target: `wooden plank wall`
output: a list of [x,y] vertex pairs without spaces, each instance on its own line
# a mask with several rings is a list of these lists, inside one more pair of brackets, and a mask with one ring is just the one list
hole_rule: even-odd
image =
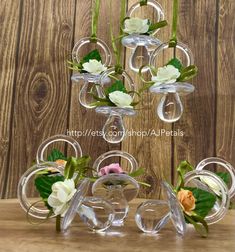
[[[60,133],[65,133],[69,130],[101,130],[105,118],[83,108],[78,103],[79,85],[72,83],[70,79],[72,73],[66,67],[66,60],[75,42],[80,38],[90,34],[92,0],[74,0],[0,0],[0,134],[0,198],[16,197],[17,184],[20,176],[30,165],[35,156],[37,148],[41,141],[49,136]],[[180,130],[184,132],[184,137],[127,137],[122,144],[114,145],[107,144],[101,137],[79,137],[84,153],[88,153],[94,158],[111,149],[120,149],[128,151],[138,159],[140,166],[147,168],[144,179],[153,185],[152,190],[142,189],[140,196],[147,197],[158,197],[159,191],[158,180],[163,177],[173,181],[175,177],[175,168],[180,160],[187,159],[195,165],[202,159],[209,156],[219,156],[225,158],[235,166],[235,111],[234,106],[235,96],[234,75],[235,63],[235,22],[234,18],[235,6],[235,0],[180,0],[179,39],[190,46],[194,54],[196,63],[199,69],[199,74],[193,82],[196,87],[195,93],[183,99],[185,111],[180,121],[172,125],[161,122],[155,115],[155,107],[159,98],[146,92],[143,101],[143,108],[135,118],[125,119],[125,123],[128,129],[139,130],[155,129]],[[108,25],[110,16],[109,5],[110,0],[102,0],[101,8],[100,23],[98,31],[99,36],[111,46]],[[115,34],[119,29],[119,20],[120,0],[113,0],[113,19]],[[171,20],[172,16],[172,0],[158,0],[165,10],[166,19]],[[158,37],[165,41],[170,36],[170,27],[161,30]],[[122,50],[126,53],[123,58],[123,65],[130,56],[130,50]],[[131,73],[136,85],[142,85],[136,75]],[[136,1],[128,0],[128,8]],[[149,15],[153,16],[153,12],[149,11]],[[126,70],[130,73],[126,62]]]

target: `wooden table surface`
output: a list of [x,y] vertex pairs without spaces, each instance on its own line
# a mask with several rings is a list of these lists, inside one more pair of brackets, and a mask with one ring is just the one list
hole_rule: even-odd
[[139,199],[132,202],[130,206],[130,214],[124,226],[110,230],[105,233],[93,233],[84,226],[81,221],[76,220],[70,230],[65,233],[56,233],[55,226],[52,220],[39,226],[33,226],[26,221],[25,214],[18,204],[17,200],[13,200],[0,200],[0,252],[8,252],[12,251],[23,252],[27,251],[40,252],[61,251],[65,252],[70,251],[90,251],[94,252],[105,251],[117,251],[121,252],[140,251],[183,251],[187,252],[196,251],[219,252],[228,251],[235,252],[235,210],[230,210],[226,217],[220,222],[211,226],[208,238],[201,238],[192,228],[188,228],[188,232],[184,238],[176,235],[173,227],[170,222],[159,235],[147,235],[139,231],[135,224],[133,217],[137,206],[142,200]]

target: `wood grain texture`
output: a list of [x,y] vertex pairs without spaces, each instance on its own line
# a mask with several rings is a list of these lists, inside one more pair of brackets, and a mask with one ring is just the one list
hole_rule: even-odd
[[13,252],[25,252],[32,251],[36,252],[47,251],[68,252],[72,251],[93,252],[95,251],[100,252],[107,251],[120,252],[131,252],[129,251],[141,252],[145,251],[148,252],[155,251],[170,252],[168,251],[180,252],[184,251],[191,252],[199,251],[206,252],[235,252],[235,210],[230,210],[223,220],[213,225],[210,225],[210,232],[207,238],[201,238],[192,227],[188,228],[186,236],[184,238],[177,236],[173,226],[170,222],[162,230],[158,235],[147,235],[142,233],[137,227],[134,220],[134,216],[137,206],[144,200],[136,199],[130,203],[130,212],[124,226],[109,230],[103,233],[94,233],[88,230],[79,218],[74,221],[70,229],[65,233],[57,233],[55,230],[55,224],[53,221],[37,226],[30,225],[26,220],[25,214],[16,200],[0,200],[0,223],[1,227],[0,232],[0,251]]
[[197,77],[192,82],[196,89],[194,93],[182,98],[184,106],[184,113],[182,117],[174,126],[175,130],[177,128],[184,131],[184,137],[178,138],[174,138],[174,167],[176,168],[180,161],[187,160],[194,165],[195,165],[205,158],[215,154],[215,140],[214,136],[215,128],[215,103],[216,81],[216,51],[217,13],[217,0],[182,0],[180,3],[179,34],[179,40],[187,44],[194,54],[195,64],[199,70]]
[[[14,80],[16,72],[16,57],[18,41],[18,28],[20,12],[20,1],[10,1],[6,0],[1,2],[0,15],[0,78],[0,164],[1,162],[0,176],[1,180],[7,176],[7,172],[9,168],[8,162],[8,158],[10,143],[12,115],[13,112],[12,107],[12,100],[14,96]],[[5,184],[0,182],[0,197],[4,197],[3,196],[5,189]]]
[[[71,82],[71,72],[67,69],[66,62],[74,44],[78,39],[90,35],[92,0],[28,0],[22,1],[0,0],[0,129],[0,159],[1,163],[0,174],[0,197],[15,197],[18,180],[21,175],[30,165],[35,156],[39,144],[49,136],[61,133],[68,133],[67,130],[101,131],[106,118],[80,106],[78,99],[80,85]],[[199,75],[192,81],[196,88],[195,93],[181,99],[185,109],[181,120],[173,125],[162,123],[155,114],[155,109],[160,97],[146,92],[140,110],[135,118],[125,118],[126,129],[137,131],[179,130],[184,132],[184,137],[158,136],[141,137],[137,136],[127,137],[122,144],[112,145],[105,142],[101,136],[83,136],[76,139],[82,144],[84,154],[90,154],[94,160],[99,155],[111,149],[121,149],[130,152],[138,161],[140,166],[145,168],[147,172],[143,179],[153,185],[152,190],[142,189],[140,195],[144,197],[159,197],[159,179],[164,178],[171,180],[175,179],[175,168],[181,160],[187,159],[194,165],[204,158],[216,155],[228,160],[235,166],[235,144],[234,73],[235,56],[234,51],[234,16],[235,2],[231,0],[180,0],[179,40],[187,44],[194,54],[195,62],[199,69]],[[114,29],[114,35],[118,35],[120,4],[119,0],[112,1],[113,11],[109,7],[110,0],[102,0],[98,32],[98,36],[111,46],[109,30],[109,22],[111,16]],[[131,72],[127,65],[130,55],[130,50],[123,49],[124,56],[122,61],[138,87],[143,86],[137,75]],[[165,12],[166,18],[171,26],[172,12],[172,0],[158,0]],[[158,38],[163,41],[168,41],[171,30],[170,26],[159,31]],[[144,14],[154,19],[153,11],[148,9]],[[128,0],[129,7],[136,1]],[[62,149],[65,145],[59,145]]]
[[[102,138],[100,134],[102,130],[104,124],[107,118],[105,116],[98,114],[93,110],[84,108],[79,104],[78,97],[82,84],[73,82],[71,89],[70,116],[69,125],[68,127],[69,131],[79,131],[85,133],[81,137],[77,139],[81,144],[84,154],[89,154],[92,158],[94,160],[100,155],[111,149],[120,149],[120,144],[114,144],[116,145],[109,144]],[[91,9],[95,1],[88,0],[90,1],[77,0],[76,11],[75,29],[74,44],[80,39],[84,37],[89,37],[91,34]],[[111,50],[111,40],[109,30],[109,22],[110,18],[108,10],[110,5],[110,1],[108,0],[101,1],[99,21],[98,22],[98,38],[106,42]],[[120,8],[120,2],[115,0],[112,4],[113,8],[118,14],[112,17],[112,21],[114,24],[114,29],[113,31],[116,35],[119,31],[119,15],[118,11]]]
[[[122,150],[129,152],[138,159],[139,165],[140,167],[144,167],[146,172],[142,179],[152,185],[151,189],[143,187],[140,193],[140,197],[158,197],[160,192],[160,180],[164,178],[171,182],[171,137],[164,134],[161,136],[156,135],[162,130],[171,131],[172,128],[170,124],[166,124],[159,120],[156,114],[156,109],[157,105],[160,100],[160,96],[146,92],[143,96],[142,102],[139,106],[140,110],[137,110],[137,116],[132,118],[126,118],[125,121],[126,127],[129,131],[133,131],[134,134],[143,133],[149,135],[143,137],[134,135],[125,139],[122,143]],[[137,89],[140,89],[143,85],[138,76],[138,74],[131,72],[128,63],[132,53],[130,49],[127,49],[126,54],[126,69],[133,79]],[[143,7],[140,13],[135,13],[140,15],[141,18],[151,17],[152,20],[156,22],[155,16],[153,8],[149,8]],[[169,39],[170,33],[169,28],[162,28],[157,35],[160,40],[165,41]],[[166,13],[167,19],[171,20],[170,12],[171,8],[171,3],[164,1],[159,1]],[[136,1],[132,0],[127,2],[129,9]],[[149,78],[151,76],[145,76]]]
[[219,17],[218,42],[218,46],[217,50],[218,55],[217,74],[218,82],[217,80],[217,85],[216,124],[216,155],[226,159],[228,161],[235,165],[235,96],[235,87],[233,81],[235,78],[235,22],[234,16],[235,10],[235,1],[231,0],[228,1],[222,0],[219,7]]
[[37,149],[42,140],[51,135],[59,133],[64,133],[67,123],[69,98],[69,82],[70,76],[65,64],[67,52],[71,50],[71,42],[73,31],[73,27],[75,0],[63,1],[52,1],[54,0],[36,1],[27,0],[22,2],[21,25],[19,40],[19,47],[17,53],[18,57],[15,84],[15,98],[13,102],[14,109],[12,131],[8,176],[4,178],[6,190],[4,197],[9,197],[15,195],[18,181],[23,172],[29,167],[35,157]]

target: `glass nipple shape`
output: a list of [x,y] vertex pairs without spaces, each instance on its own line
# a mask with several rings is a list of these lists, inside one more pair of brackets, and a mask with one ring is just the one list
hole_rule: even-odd
[[81,89],[79,93],[79,100],[80,104],[86,108],[90,109],[95,107],[95,106],[91,104],[97,101],[93,98],[92,92],[95,96],[100,97],[102,97],[102,93],[100,85],[96,85],[95,83],[91,82],[85,80],[83,85],[82,85]]
[[[132,54],[129,61],[129,65],[132,71],[139,72],[139,69],[144,65],[148,65],[149,63],[149,54],[148,50],[146,46],[139,46],[141,45],[137,46],[136,47],[132,52]],[[149,69],[146,67],[144,68],[143,68],[142,72],[145,72]]]
[[128,203],[123,193],[123,189],[121,185],[112,185],[108,186],[108,195],[107,200],[112,204],[115,214],[115,216],[112,225],[115,226],[119,226],[123,225],[123,222],[128,213],[129,207]]
[[164,94],[159,103],[157,109],[157,114],[161,120],[166,122],[171,123],[178,121],[183,113],[183,106],[178,93],[166,93],[168,94]]
[[103,136],[106,141],[110,143],[118,143],[122,141],[125,135],[125,130],[122,117],[120,114],[113,112],[111,112],[103,128]]
[[100,232],[105,230],[109,227],[110,227],[114,219],[114,211],[112,205],[108,202],[101,198],[91,197],[86,197],[83,202],[83,203],[78,210],[78,212],[81,218],[87,225],[91,230]]

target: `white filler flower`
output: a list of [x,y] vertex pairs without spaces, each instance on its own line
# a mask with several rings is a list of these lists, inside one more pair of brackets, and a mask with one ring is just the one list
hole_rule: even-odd
[[154,85],[164,84],[168,84],[176,82],[177,79],[180,75],[180,73],[178,69],[172,65],[166,65],[168,66],[160,67],[158,68],[157,75],[152,77],[152,81],[156,82],[155,83]]
[[213,179],[209,178],[208,178],[201,176],[200,179],[201,181],[208,185],[208,186],[217,196],[221,196],[220,186],[215,182],[214,181]]
[[124,32],[130,34],[135,34],[133,33],[142,34],[147,33],[149,29],[149,23],[148,19],[142,19],[135,17],[137,18],[134,18],[126,19],[124,23]]
[[112,102],[118,107],[125,108],[133,108],[133,106],[131,106],[132,101],[133,103],[133,98],[128,94],[121,91],[115,91],[110,93],[109,94],[109,98],[111,101]]
[[104,71],[107,70],[107,67],[104,66],[101,62],[102,61],[98,61],[95,59],[90,59],[89,62],[84,63],[82,66],[83,66],[83,70],[84,70],[94,75],[98,75]]
[[52,207],[55,214],[56,215],[60,215],[63,217],[65,214],[69,206],[69,202],[72,198],[76,191],[74,181],[71,179],[65,179],[67,180],[57,182],[52,185],[52,192],[48,198],[48,204]]

